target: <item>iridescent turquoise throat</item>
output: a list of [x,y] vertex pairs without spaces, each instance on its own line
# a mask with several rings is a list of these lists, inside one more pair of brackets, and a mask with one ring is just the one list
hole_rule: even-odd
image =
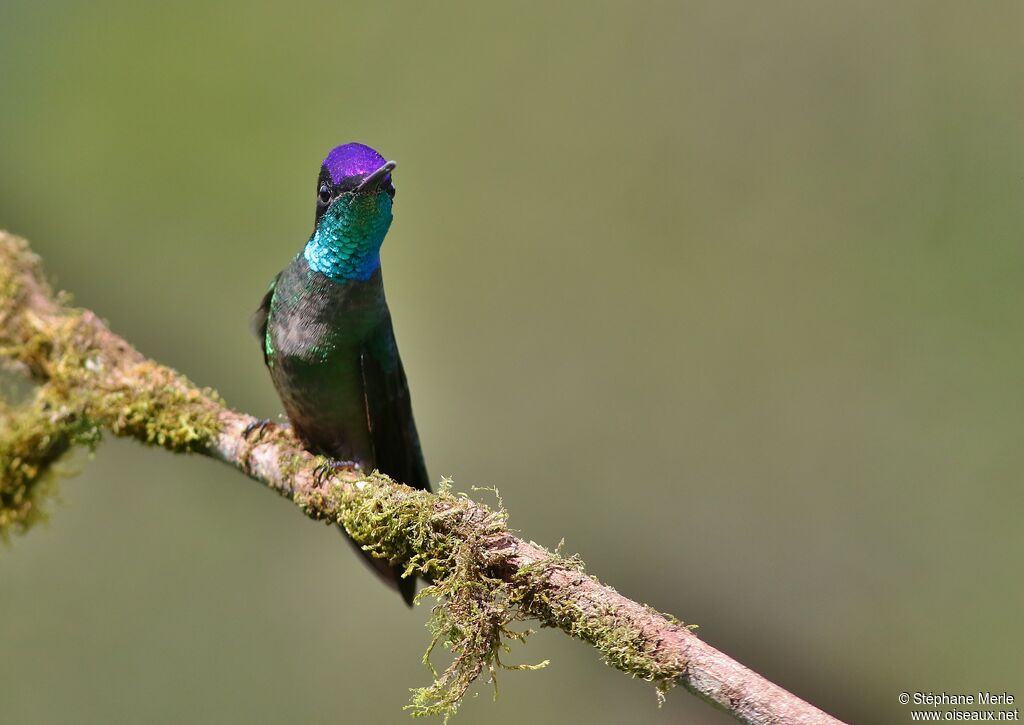
[[312,236],[305,246],[304,256],[312,270],[319,272],[337,282],[364,281],[370,278],[380,265],[380,248],[392,220],[392,200],[387,193],[371,194],[344,194],[335,201],[321,217]]

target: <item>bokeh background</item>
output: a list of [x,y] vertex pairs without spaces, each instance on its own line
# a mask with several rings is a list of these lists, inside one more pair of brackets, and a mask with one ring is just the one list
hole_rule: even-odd
[[[363,140],[398,161],[396,219],[383,251],[387,287],[432,476],[452,475],[458,488],[498,486],[516,527],[534,540],[582,554],[594,573],[634,597],[700,625],[705,639],[823,708],[854,722],[907,722],[900,691],[1008,691],[1024,697],[1022,526],[1024,295],[1024,5],[911,2],[386,3],[94,2],[5,0],[0,5],[0,226],[29,238],[57,281],[148,354],[221,391],[233,406],[270,417],[280,411],[247,321],[271,277],[303,244],[311,228],[318,163],[333,144]],[[409,612],[365,570],[334,530],[307,522],[296,509],[223,465],[109,440],[63,487],[50,521],[0,551],[0,700],[4,723],[406,723],[407,688],[424,684],[425,607]],[[482,683],[459,723],[728,723],[728,718],[680,690],[659,711],[652,688],[605,667],[590,647],[543,631],[511,659],[553,662],[547,672],[505,674],[497,703]]]

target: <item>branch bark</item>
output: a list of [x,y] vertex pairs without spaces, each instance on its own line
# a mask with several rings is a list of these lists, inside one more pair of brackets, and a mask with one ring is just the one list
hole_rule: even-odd
[[493,677],[500,663],[503,640],[525,638],[525,633],[509,628],[516,621],[535,620],[595,645],[609,665],[657,684],[660,694],[677,683],[747,723],[836,723],[840,722],[701,641],[684,623],[624,596],[585,573],[581,562],[552,552],[509,533],[503,508],[495,510],[450,492],[445,485],[436,495],[414,490],[381,475],[334,469],[306,451],[284,426],[254,427],[258,420],[227,407],[214,391],[198,388],[177,372],[147,359],[88,310],[74,308],[47,286],[39,260],[25,241],[0,231],[0,355],[7,365],[29,375],[38,385],[34,398],[18,407],[0,406],[0,532],[28,528],[44,500],[46,472],[54,461],[74,445],[95,445],[103,431],[178,451],[203,454],[228,464],[292,500],[311,518],[339,523],[372,554],[407,564],[407,574],[423,573],[433,579],[425,594],[437,597],[430,623],[436,643],[450,643],[454,659],[430,686],[417,691],[411,709],[446,716],[454,712],[470,683],[486,669]]

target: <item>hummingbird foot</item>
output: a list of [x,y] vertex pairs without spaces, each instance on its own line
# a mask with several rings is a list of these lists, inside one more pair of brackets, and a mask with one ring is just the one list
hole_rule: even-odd
[[336,459],[328,459],[315,468],[313,473],[315,485],[318,489],[329,479],[342,470],[350,470],[361,471],[362,467],[361,463],[357,461]]
[[242,432],[242,436],[248,441],[257,443],[261,441],[265,433],[270,430],[276,429],[279,425],[268,419],[259,419],[247,425]]

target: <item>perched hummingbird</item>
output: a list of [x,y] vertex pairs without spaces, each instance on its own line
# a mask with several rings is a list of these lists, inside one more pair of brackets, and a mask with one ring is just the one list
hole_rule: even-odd
[[[349,143],[332,149],[322,164],[317,182],[315,224],[310,238],[291,264],[275,277],[254,318],[254,328],[261,341],[265,361],[294,432],[311,451],[364,470],[378,470],[407,485],[426,490],[431,489],[411,408],[409,389],[396,344],[382,280],[380,249],[391,222],[395,190],[391,175],[396,165],[365,144]],[[411,604],[415,593],[415,579],[401,577],[402,567],[367,556],[370,565]]]

